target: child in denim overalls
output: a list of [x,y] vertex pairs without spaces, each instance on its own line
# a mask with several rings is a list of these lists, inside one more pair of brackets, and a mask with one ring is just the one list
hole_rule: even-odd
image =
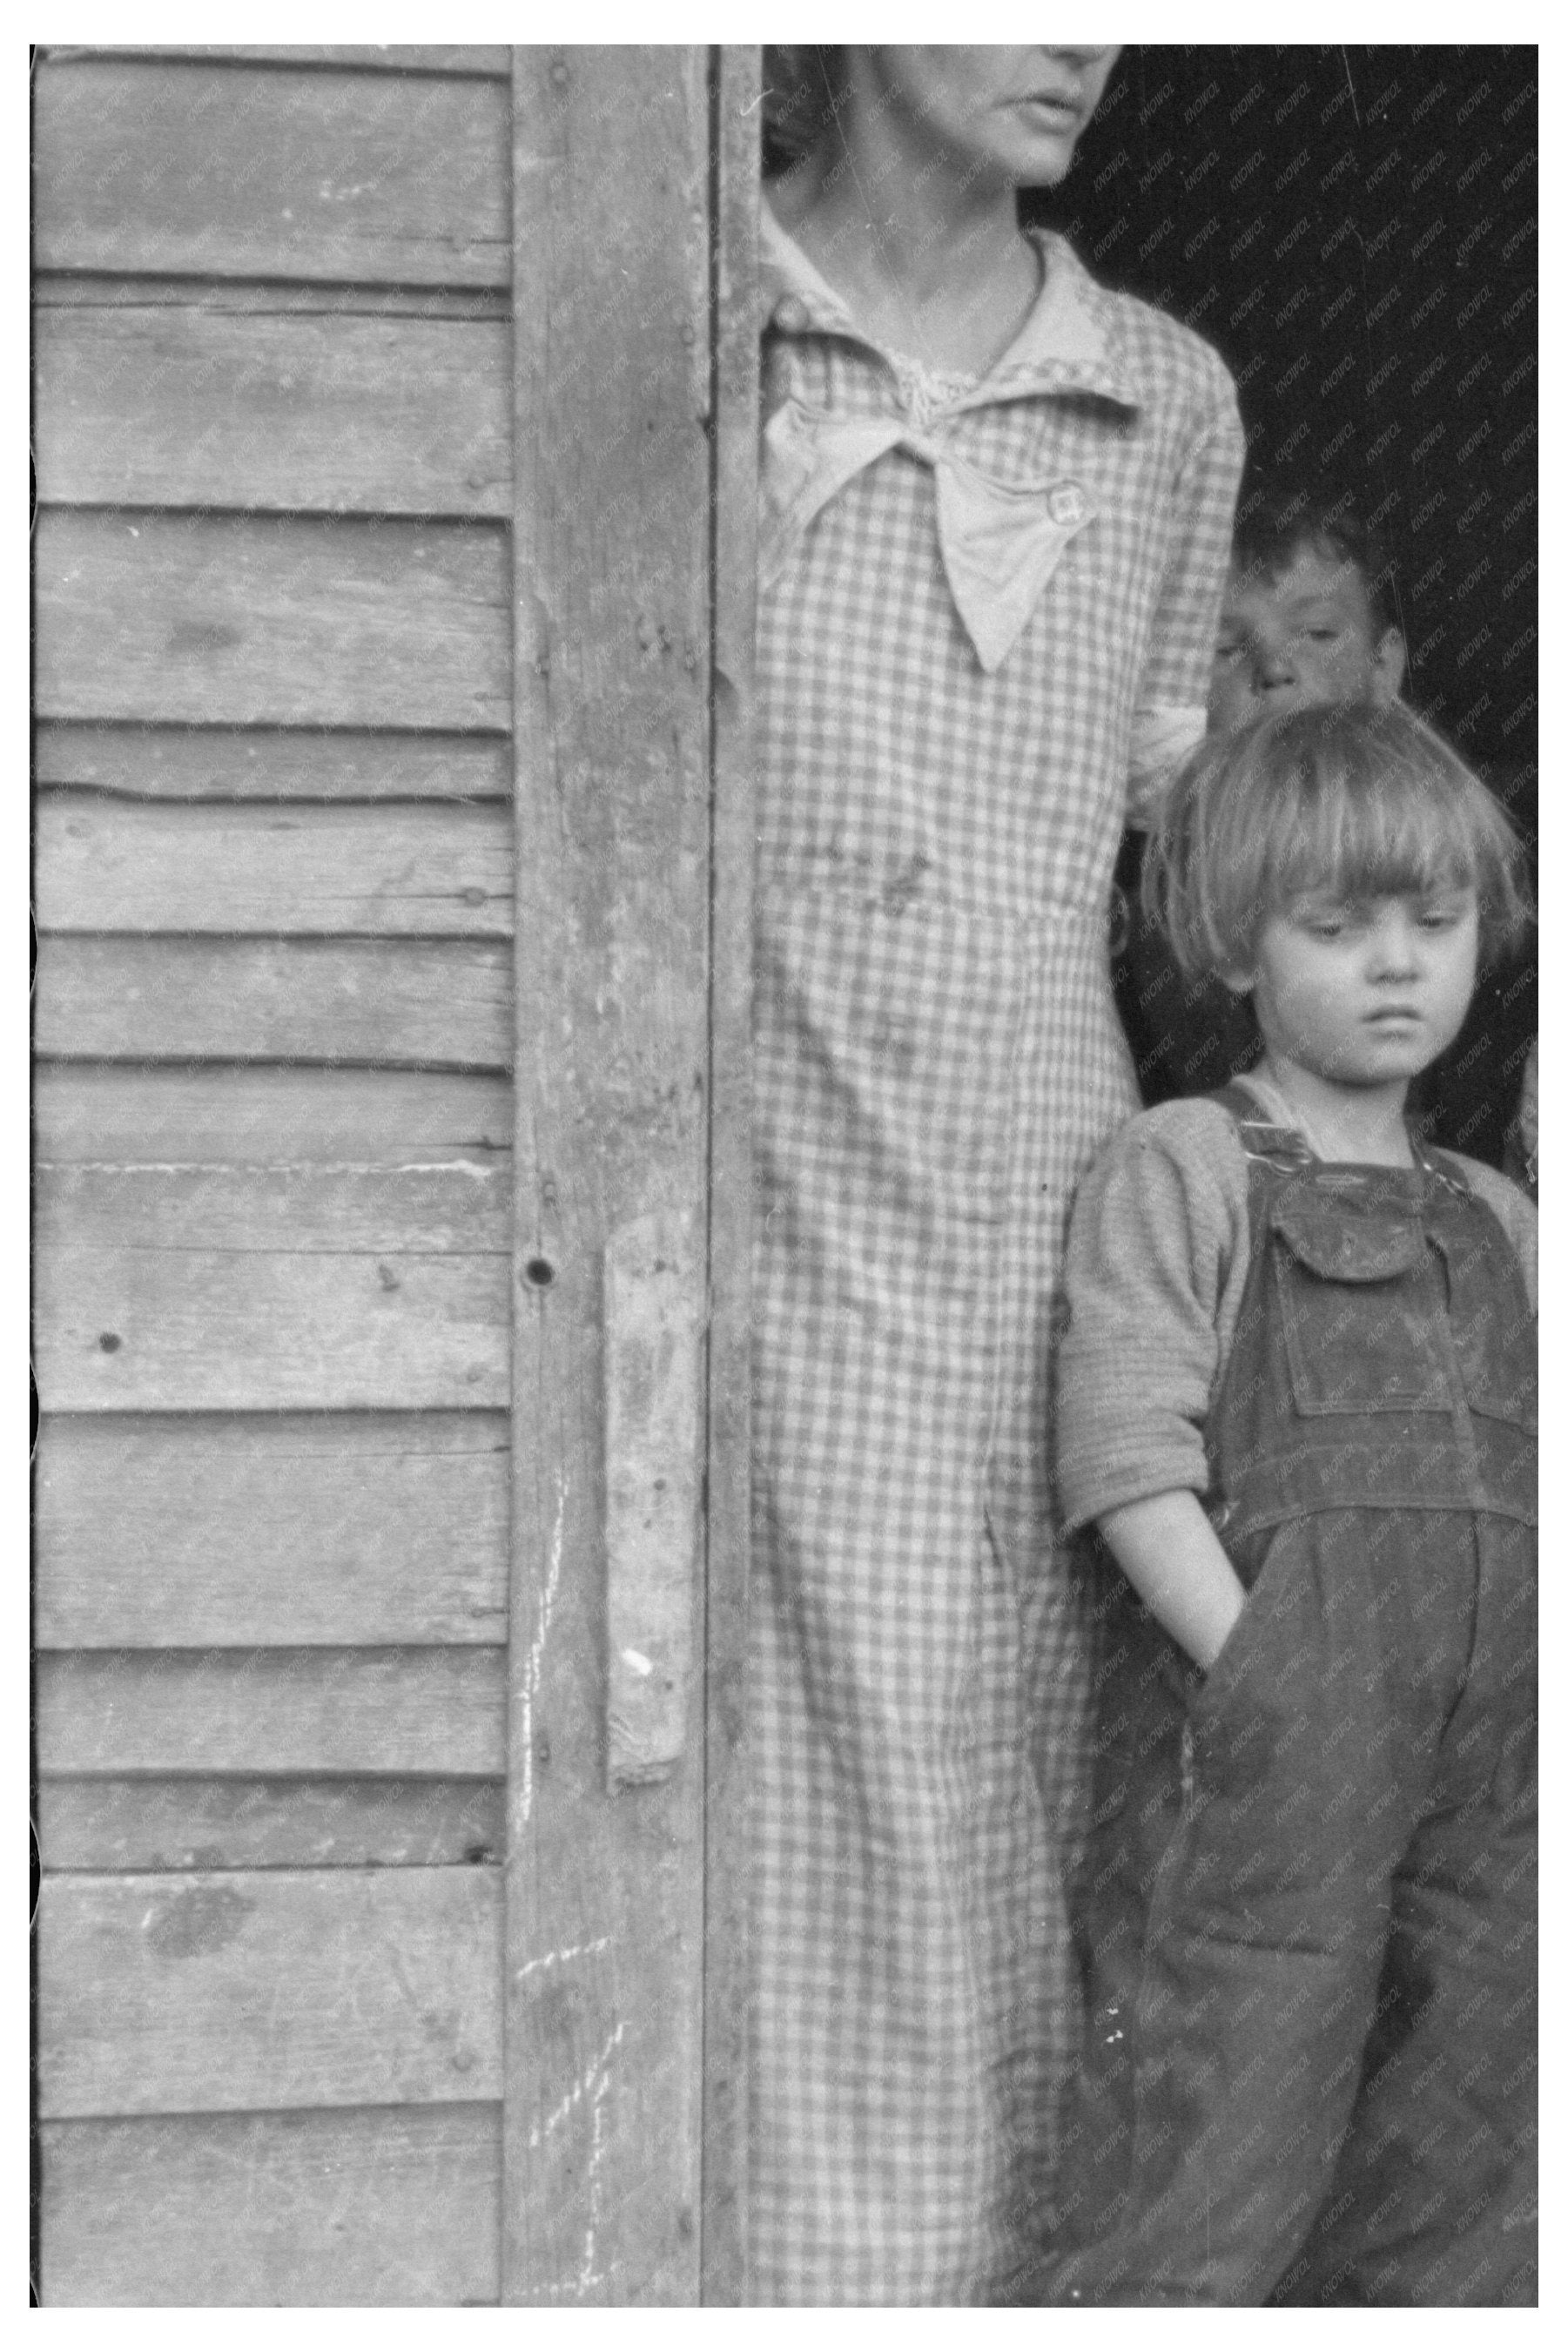
[[1095,1811],[1079,1889],[1090,2032],[1054,2252],[1038,2276],[1043,2301],[1149,2305],[1530,2303],[1534,2298],[1535,1493],[1533,1209],[1496,1171],[1416,1145],[1403,1119],[1407,1087],[1458,1030],[1482,954],[1506,948],[1528,921],[1516,843],[1487,793],[1423,722],[1400,709],[1301,709],[1206,745],[1177,782],[1145,880],[1186,971],[1213,971],[1253,999],[1264,1056],[1218,1097],[1170,1103],[1129,1122],[1086,1178],[1073,1214],[1058,1408],[1059,1475],[1067,1525],[1099,1528],[1103,1595]]

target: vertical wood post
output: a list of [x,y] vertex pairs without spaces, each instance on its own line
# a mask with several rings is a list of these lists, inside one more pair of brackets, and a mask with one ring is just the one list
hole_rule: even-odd
[[[742,543],[714,501],[713,397],[742,401],[745,362],[715,363],[715,89],[709,51],[671,47],[519,48],[514,55],[517,844],[517,1137],[503,2299],[517,2304],[694,2304],[702,2272],[706,1732],[705,1643],[720,1634],[714,1791],[727,1839],[739,1826],[737,1680],[744,1628],[746,1120],[733,1089],[745,1066],[736,1002],[749,977],[749,815],[727,798],[744,788],[747,626],[726,620],[724,685],[715,677],[716,543],[734,571]],[[605,1391],[663,1357],[647,1340],[650,1309],[701,1335],[713,1280],[715,1396],[682,1377],[663,1400]],[[714,1467],[725,1559],[715,1559],[695,1517],[684,1539],[654,1462],[607,1464],[611,1423],[672,1450],[672,1486],[698,1498]],[[643,1670],[676,1675],[643,1722],[609,1731],[611,1624],[653,1626],[663,1654],[622,1642],[615,1704],[632,1708]],[[688,1639],[671,1625],[672,1569],[690,1550]],[[637,1479],[648,1486],[648,1592],[638,1592]],[[726,2064],[725,2145],[736,2141],[737,2042]],[[615,1492],[615,1600],[608,1594],[607,1505]],[[605,1346],[606,1267],[622,1333]],[[724,1878],[727,1927],[738,1913],[735,1860]],[[728,2244],[737,2243],[734,2198],[722,2201]],[[710,1087],[727,1098],[710,1135]]]
[[757,299],[757,238],[760,167],[760,52],[753,46],[716,49],[712,72],[714,186],[713,907],[711,936],[709,1452],[706,1533],[707,1766],[703,2147],[702,2300],[709,2305],[746,2304],[749,1832],[744,1740],[749,1512],[750,1158],[751,1000],[755,807],[752,731],[755,606],[759,321]]

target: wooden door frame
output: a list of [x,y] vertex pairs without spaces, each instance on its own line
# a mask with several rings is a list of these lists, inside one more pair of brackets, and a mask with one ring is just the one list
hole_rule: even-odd
[[[746,1960],[744,1681],[748,1516],[749,1054],[753,825],[750,738],[757,411],[758,50],[656,47],[514,51],[515,623],[517,883],[513,1481],[502,2301],[539,2304],[745,2302]],[[622,1556],[610,1531],[617,1511],[634,1534]],[[610,1460],[610,1430],[642,1429]]]

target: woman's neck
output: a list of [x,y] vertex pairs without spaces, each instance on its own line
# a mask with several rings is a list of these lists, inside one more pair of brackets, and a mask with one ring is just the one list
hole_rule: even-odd
[[861,331],[883,348],[905,352],[933,367],[982,373],[1014,341],[1039,294],[1040,272],[1035,249],[1019,227],[1012,187],[988,179],[964,185],[938,165],[916,173],[899,151],[895,132],[874,114],[868,131],[852,115],[841,145],[822,145],[773,184],[772,199],[778,218],[850,309]]
[[1285,1102],[1300,1132],[1316,1155],[1325,1160],[1408,1168],[1416,1165],[1405,1116],[1409,1083],[1403,1079],[1364,1088],[1340,1086],[1285,1058],[1266,1053],[1250,1074],[1267,1085]]

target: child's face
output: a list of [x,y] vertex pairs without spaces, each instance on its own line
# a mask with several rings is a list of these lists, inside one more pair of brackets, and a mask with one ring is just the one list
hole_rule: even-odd
[[1212,732],[1228,733],[1269,712],[1325,703],[1388,705],[1397,694],[1404,676],[1404,643],[1397,630],[1377,630],[1364,579],[1354,564],[1304,543],[1276,578],[1257,572],[1233,571],[1227,588],[1210,684],[1207,721]]
[[970,175],[1015,186],[1053,185],[1066,176],[1078,139],[1099,101],[1120,50],[1111,47],[946,45],[880,47],[852,53],[852,88],[857,103],[880,104],[896,111],[904,132],[913,131],[936,159],[962,166]]
[[1348,900],[1325,892],[1307,895],[1268,919],[1259,934],[1252,971],[1227,975],[1229,986],[1250,994],[1270,1061],[1293,1065],[1333,1085],[1356,1089],[1411,1079],[1444,1052],[1460,1029],[1475,985],[1478,949],[1478,905],[1473,887],[1452,887],[1423,895]]

